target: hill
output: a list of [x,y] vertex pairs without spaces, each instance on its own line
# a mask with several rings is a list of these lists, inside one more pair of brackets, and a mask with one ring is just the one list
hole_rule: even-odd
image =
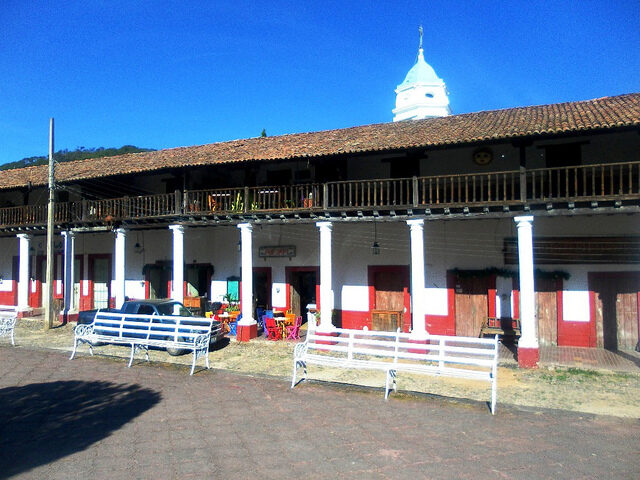
[[[119,148],[105,148],[103,147],[87,149],[83,147],[78,147],[75,151],[64,150],[60,150],[54,153],[54,159],[57,163],[91,158],[115,156],[128,153],[132,153],[154,151],[154,149],[141,148],[130,145],[126,145]],[[0,165],[0,170],[7,170],[21,168],[31,166],[48,164],[48,156],[36,156],[34,157],[27,157],[17,161]]]

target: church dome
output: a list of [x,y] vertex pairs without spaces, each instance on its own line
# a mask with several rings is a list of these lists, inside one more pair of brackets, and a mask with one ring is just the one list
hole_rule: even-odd
[[444,81],[438,77],[434,70],[425,60],[422,45],[422,27],[419,28],[420,38],[417,60],[407,74],[404,80],[396,89],[396,107],[391,111],[394,115],[393,121],[413,120],[446,116],[451,114],[447,90]]
[[419,51],[417,60],[414,66],[408,72],[404,80],[399,86],[400,87],[416,83],[441,85],[442,81],[437,75],[434,70],[424,59],[423,51],[421,48]]

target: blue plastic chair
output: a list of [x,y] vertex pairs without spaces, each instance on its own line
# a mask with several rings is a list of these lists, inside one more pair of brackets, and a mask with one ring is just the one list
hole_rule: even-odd
[[264,310],[264,315],[261,316],[260,319],[261,324],[265,338],[268,336],[268,331],[266,327],[266,319],[269,318],[273,318],[273,310]]
[[232,322],[234,323],[229,323],[229,327],[230,329],[229,334],[235,336],[237,336],[237,324],[240,319],[241,321],[242,315],[243,314],[239,314],[236,318],[236,321]]

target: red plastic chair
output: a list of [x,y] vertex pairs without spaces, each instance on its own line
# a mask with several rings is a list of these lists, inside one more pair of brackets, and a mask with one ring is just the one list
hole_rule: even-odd
[[300,329],[302,322],[302,317],[298,316],[295,320],[293,325],[287,326],[286,325],[287,340],[300,340]]
[[265,326],[267,333],[267,340],[278,340],[282,338],[282,334],[281,329],[276,323],[274,319],[267,317],[265,320]]

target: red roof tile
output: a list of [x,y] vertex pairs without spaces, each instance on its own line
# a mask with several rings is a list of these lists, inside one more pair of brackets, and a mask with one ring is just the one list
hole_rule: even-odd
[[[326,131],[292,134],[263,138],[259,137],[190,147],[186,147],[61,163],[56,167],[56,180],[62,182],[140,172],[146,172],[167,168],[249,161],[263,161],[395,150],[416,147],[428,147],[510,139],[521,137],[588,131],[640,125],[640,93],[584,101],[477,112],[423,120],[378,124]],[[33,185],[45,185],[47,181],[47,166],[36,166],[0,172],[0,190],[28,185],[29,180]]]

